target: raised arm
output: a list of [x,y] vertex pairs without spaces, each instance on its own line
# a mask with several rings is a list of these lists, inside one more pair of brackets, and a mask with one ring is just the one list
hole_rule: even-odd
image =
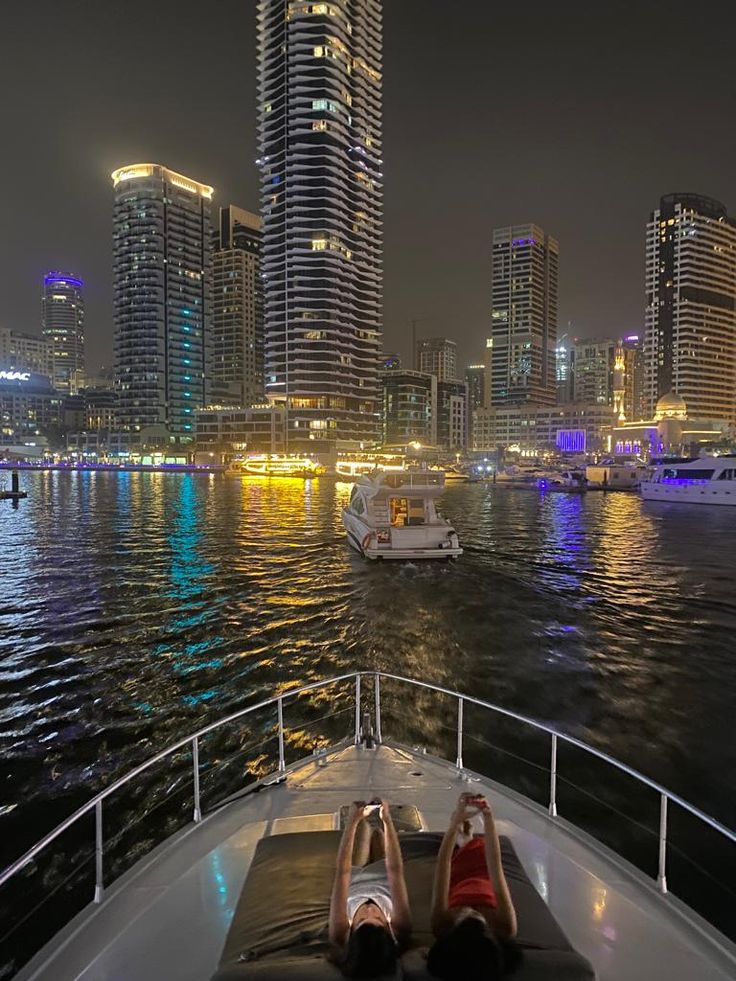
[[412,926],[408,895],[405,879],[403,861],[399,840],[390,812],[388,803],[382,799],[380,814],[384,824],[386,865],[393,906],[393,914],[392,923],[398,939],[405,940],[410,935]]
[[347,900],[350,882],[353,850],[357,827],[364,814],[364,802],[354,802],[349,813],[337,853],[335,877],[331,897],[328,934],[330,944],[341,949],[347,941],[350,926],[347,914]]
[[498,904],[496,909],[491,911],[490,916],[495,933],[500,940],[510,940],[517,935],[517,921],[514,907],[502,865],[500,844],[492,811],[486,798],[478,798],[483,820],[486,863],[491,881],[496,893]]
[[466,807],[462,797],[450,819],[450,823],[442,841],[436,862],[433,889],[431,915],[431,929],[435,936],[439,936],[445,926],[448,909],[448,902],[451,868],[451,862],[458,832],[466,816]]

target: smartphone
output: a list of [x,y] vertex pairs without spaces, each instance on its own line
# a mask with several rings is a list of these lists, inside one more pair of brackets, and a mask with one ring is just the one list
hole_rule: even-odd
[[374,803],[370,803],[364,806],[364,813],[366,816],[374,812],[379,810],[382,804]]

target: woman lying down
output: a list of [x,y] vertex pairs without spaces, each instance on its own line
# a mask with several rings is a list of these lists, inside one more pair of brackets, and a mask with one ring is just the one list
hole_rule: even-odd
[[400,845],[386,800],[377,800],[369,804],[359,801],[352,804],[337,854],[337,865],[331,899],[329,923],[330,959],[339,966],[347,977],[374,978],[394,972],[400,951],[408,940],[411,930],[411,921]]

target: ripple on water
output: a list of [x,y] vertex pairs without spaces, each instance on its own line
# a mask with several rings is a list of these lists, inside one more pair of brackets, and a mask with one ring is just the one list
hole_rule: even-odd
[[207,719],[265,695],[276,685],[295,685],[348,670],[379,668],[474,692],[582,735],[690,797],[699,798],[727,822],[735,817],[722,776],[736,764],[730,730],[734,681],[733,640],[736,615],[732,586],[736,562],[736,529],[728,509],[655,509],[628,495],[540,495],[478,485],[448,488],[441,505],[458,529],[465,553],[459,563],[368,564],[346,546],[339,513],[350,488],[330,481],[246,481],[193,474],[28,474],[29,498],[20,508],[0,510],[4,557],[0,593],[0,749],[11,751],[1,819],[21,829],[27,801],[45,802],[44,827],[24,828],[31,839],[57,821],[76,782],[87,791]]

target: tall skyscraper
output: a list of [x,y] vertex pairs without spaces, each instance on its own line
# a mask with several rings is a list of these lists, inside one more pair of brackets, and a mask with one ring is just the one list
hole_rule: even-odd
[[648,415],[652,415],[660,398],[672,392],[684,399],[690,418],[736,422],[736,220],[728,216],[724,205],[710,198],[688,193],[666,195],[650,216],[647,227],[646,250],[645,380]]
[[618,343],[611,339],[575,339],[570,352],[570,360],[572,388],[572,401],[592,405],[613,405],[614,373]]
[[170,438],[188,440],[194,437],[194,409],[205,405],[211,322],[210,297],[210,262],[211,248],[210,201],[214,189],[156,164],[136,164],[117,169],[112,175],[114,190],[114,235],[113,239],[115,343],[115,383],[118,395],[118,416],[121,429],[135,433],[152,426],[165,427]]
[[53,385],[59,391],[75,395],[84,384],[85,363],[84,350],[84,316],[83,281],[73,274],[55,271],[44,275],[42,294],[42,322],[43,336],[51,348],[53,368]]
[[291,0],[260,0],[258,7],[259,57],[259,147],[264,228],[263,259],[265,302],[266,395],[287,403],[289,447],[307,447],[309,440],[375,441],[379,436],[379,357],[382,323],[382,82],[381,78],[382,8],[381,0],[336,0],[330,3],[304,3]]
[[557,403],[562,404],[569,403],[573,399],[572,386],[572,345],[567,334],[563,334],[557,341],[555,352]]
[[215,232],[213,252],[212,331],[212,354],[211,367],[212,397],[214,401],[233,399],[241,407],[263,400],[263,294],[260,264],[262,221],[258,216],[232,205],[220,209],[218,226]]
[[556,403],[556,351],[558,304],[558,243],[537,225],[527,224],[494,230],[492,261],[492,402],[494,406],[530,403],[549,405]]
[[439,381],[452,380],[457,379],[457,346],[454,341],[444,338],[427,338],[416,341],[416,358],[417,370],[436,376]]
[[474,364],[466,366],[465,373],[465,381],[468,391],[469,410],[471,411],[485,407],[485,392],[486,370],[484,364]]
[[620,356],[623,366],[623,410],[625,418],[630,421],[642,419],[646,417],[647,406],[644,389],[644,357],[642,341],[639,334],[628,334],[619,341]]

